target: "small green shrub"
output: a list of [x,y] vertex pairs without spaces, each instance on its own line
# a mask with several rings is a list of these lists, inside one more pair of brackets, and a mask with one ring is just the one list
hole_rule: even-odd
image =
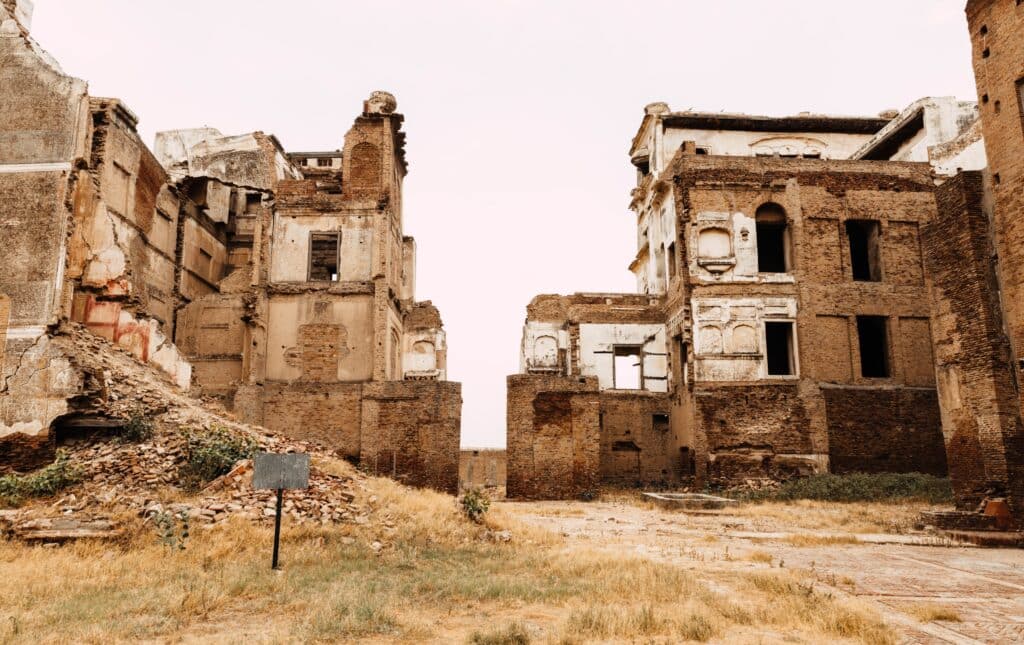
[[490,499],[479,489],[474,487],[467,490],[460,500],[461,511],[472,521],[476,523],[481,523],[488,510],[490,505]]
[[123,427],[120,435],[123,440],[129,442],[143,442],[148,441],[153,437],[155,424],[143,411],[137,410],[131,415],[126,423]]
[[952,503],[952,489],[948,479],[919,473],[908,473],[904,474],[888,473],[879,474],[853,473],[840,475],[832,474],[821,474],[790,480],[773,490],[745,491],[737,493],[734,497],[750,501],[779,501],[812,500],[838,502],[875,502],[922,501],[934,504]]
[[210,429],[189,431],[187,435],[186,459],[179,471],[179,479],[184,487],[195,489],[229,472],[238,461],[252,458],[258,447],[254,439],[237,435],[222,427],[215,426]]
[[54,495],[61,490],[81,481],[83,476],[81,468],[76,464],[72,463],[67,453],[63,451],[58,451],[54,462],[34,473],[27,475],[20,475],[12,474],[0,477],[0,505],[7,506],[16,506],[23,502],[26,498],[37,497],[48,497]]
[[184,550],[189,536],[189,513],[183,510],[176,514],[166,511],[159,511],[154,517],[154,522],[160,543],[173,550]]
[[528,631],[522,623],[518,622],[513,622],[502,628],[488,632],[475,631],[470,637],[469,642],[475,645],[529,645],[531,640]]

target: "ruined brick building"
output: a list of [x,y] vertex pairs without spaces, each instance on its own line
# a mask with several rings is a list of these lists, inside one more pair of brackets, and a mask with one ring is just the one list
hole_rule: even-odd
[[62,325],[80,324],[160,369],[179,387],[219,398],[242,419],[299,438],[319,441],[374,471],[452,492],[457,488],[461,386],[446,380],[444,330],[436,307],[414,299],[415,244],[402,227],[402,183],[407,171],[401,115],[391,94],[374,92],[344,138],[341,150],[288,154],[275,137],[258,132],[232,137],[207,128],[160,133],[153,152],[138,138],[135,115],[119,100],[89,96],[85,82],[67,76],[29,36],[31,2],[3,0],[0,18],[0,200],[5,251],[0,279],[0,352],[3,380],[0,401],[0,465],[21,469],[51,458],[55,436],[63,427],[118,423],[76,415],[76,398],[98,378],[81,371],[58,343]]
[[686,481],[726,484],[820,472],[946,472],[931,336],[931,319],[921,231],[936,217],[935,186],[957,171],[985,166],[976,104],[932,97],[874,119],[807,115],[782,118],[672,111],[663,102],[649,105],[629,152],[639,178],[629,205],[636,215],[638,253],[629,268],[636,275],[639,293],[539,296],[529,305],[523,334],[521,373],[508,379],[508,494],[514,497],[565,497],[588,493],[601,483],[671,485]]
[[[989,526],[999,514],[998,526],[1024,526],[1024,428],[1022,424],[1020,379],[1024,356],[1024,3],[1019,0],[970,0],[966,6],[980,110],[980,124],[989,166],[979,173],[967,168],[937,189],[938,217],[926,231],[925,245],[932,282],[933,329],[940,401],[951,476],[959,508],[967,510],[982,508],[990,515],[971,522],[970,526]],[[1005,498],[1009,516],[996,504],[987,503]]]

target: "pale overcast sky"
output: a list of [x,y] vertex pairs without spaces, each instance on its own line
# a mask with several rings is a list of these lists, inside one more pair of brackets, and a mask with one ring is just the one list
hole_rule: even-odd
[[418,242],[417,298],[431,300],[441,308],[449,343],[449,378],[463,382],[463,446],[503,446],[505,437],[505,375],[517,372],[520,336],[527,303],[536,294],[634,290],[635,284],[627,268],[635,252],[635,225],[627,206],[635,176],[626,152],[648,102],[665,100],[673,108],[783,115],[806,111],[870,116],[930,95],[976,100],[962,0],[773,0],[687,0],[642,2],[506,0],[388,2],[223,0],[37,0],[32,34],[72,74],[89,81],[91,95],[120,97],[140,118],[140,133],[149,144],[158,130],[210,126],[229,134],[260,130],[277,135],[288,150],[337,149],[368,93],[379,88],[394,93],[406,118],[410,172],[405,185],[405,231]]

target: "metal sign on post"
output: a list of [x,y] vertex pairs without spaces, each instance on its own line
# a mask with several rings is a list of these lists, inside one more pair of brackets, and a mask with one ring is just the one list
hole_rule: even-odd
[[308,487],[310,460],[309,454],[291,454],[257,453],[254,459],[253,489],[268,489],[277,491],[272,569],[278,569],[279,546],[283,495],[283,489],[303,489]]

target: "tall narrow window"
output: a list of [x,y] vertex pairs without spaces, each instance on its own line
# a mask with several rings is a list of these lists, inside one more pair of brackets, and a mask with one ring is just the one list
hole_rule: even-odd
[[762,273],[781,273],[790,272],[791,264],[789,245],[789,235],[786,214],[783,208],[777,204],[767,203],[758,208],[755,215],[758,262],[758,271]]
[[1016,87],[1018,98],[1019,111],[1021,119],[1022,126],[1022,130],[1024,130],[1024,77],[1016,81]]
[[765,322],[767,371],[769,376],[790,376],[795,374],[795,367],[793,333],[793,322]]
[[676,277],[676,247],[674,242],[669,244],[667,248],[668,275],[670,281]]
[[887,332],[887,318],[880,316],[857,316],[857,327],[858,333],[862,376],[868,378],[885,378],[890,376],[890,371]]
[[310,261],[309,280],[314,281],[338,281],[339,233],[312,233],[310,245]]
[[642,348],[638,346],[614,346],[613,389],[642,389],[643,380],[642,369]]
[[845,225],[848,238],[853,279],[857,281],[882,281],[880,244],[880,225],[878,221],[870,220],[848,220]]

